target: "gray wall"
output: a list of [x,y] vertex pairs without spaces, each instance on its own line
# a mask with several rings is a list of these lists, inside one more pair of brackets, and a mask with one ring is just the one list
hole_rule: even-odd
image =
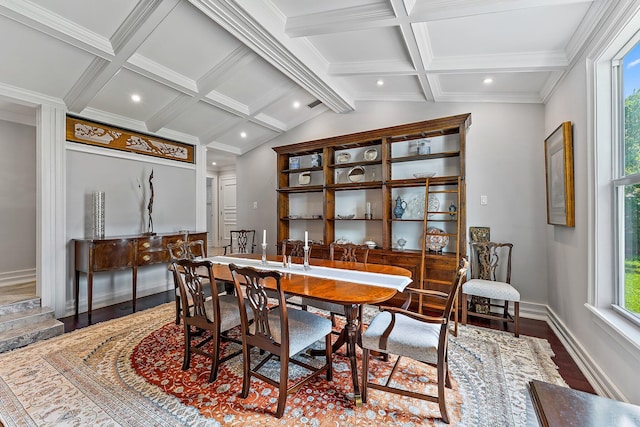
[[[136,234],[146,231],[146,216],[149,193],[148,177],[153,168],[154,174],[153,184],[155,193],[153,209],[154,231],[158,233],[173,232],[183,229],[195,230],[195,170],[166,164],[150,163],[143,157],[134,160],[76,151],[67,149],[66,216],[67,236],[69,240],[68,254],[68,280],[66,290],[69,312],[73,299],[73,284],[74,268],[72,239],[90,236],[92,224],[92,195],[94,191],[104,191],[106,200],[105,219],[106,236],[112,236]],[[131,299],[131,271],[97,273],[94,279],[93,308]],[[138,270],[138,296],[174,288],[173,283],[165,265],[143,267]],[[86,306],[86,286],[81,285],[80,298],[81,312]],[[81,275],[81,284],[86,283],[85,275]]]
[[0,189],[0,255],[0,286],[21,281],[25,279],[35,280],[36,257],[35,245],[36,241],[36,131],[35,127],[0,120]]
[[[267,229],[272,242],[276,234],[276,156],[271,147],[290,144],[314,139],[470,112],[472,116],[472,123],[467,142],[467,226],[490,226],[492,240],[514,242],[513,278],[531,315],[541,314],[547,301],[545,241],[546,217],[544,165],[544,107],[540,105],[502,104],[428,104],[381,102],[358,103],[356,112],[340,115],[328,112],[290,131],[278,138],[238,158],[237,165],[238,203],[238,223],[250,228]],[[488,205],[480,206],[480,194],[488,195]],[[258,210],[252,209],[254,200],[258,202]]]

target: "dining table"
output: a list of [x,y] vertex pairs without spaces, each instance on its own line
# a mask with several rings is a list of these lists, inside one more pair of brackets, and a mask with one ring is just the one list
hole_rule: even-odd
[[[213,263],[213,269],[216,280],[226,282],[234,282],[228,264],[233,263],[240,266],[249,266],[259,269],[281,272],[281,287],[286,295],[304,297],[343,305],[346,319],[346,324],[333,346],[334,351],[346,343],[350,365],[354,394],[354,401],[357,407],[362,404],[358,375],[356,353],[356,346],[360,344],[361,324],[358,314],[361,307],[366,304],[379,304],[389,300],[395,295],[412,283],[411,272],[401,267],[378,264],[327,260],[310,258],[308,269],[303,265],[302,258],[292,260],[286,267],[281,256],[267,256],[264,261],[259,254],[237,254],[206,258]],[[269,281],[265,286],[272,289],[274,284]]]

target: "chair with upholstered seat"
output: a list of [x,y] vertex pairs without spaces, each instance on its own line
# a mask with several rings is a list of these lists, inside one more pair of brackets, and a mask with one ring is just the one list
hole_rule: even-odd
[[[451,388],[448,366],[448,336],[451,313],[461,284],[466,278],[468,263],[462,258],[462,265],[458,270],[453,280],[449,293],[411,288],[406,288],[407,299],[401,308],[391,307],[381,307],[382,311],[375,316],[362,336],[363,358],[363,377],[362,400],[366,403],[370,389],[374,389],[438,403],[442,419],[445,423],[449,422],[445,398],[445,387]],[[407,388],[400,388],[392,384],[392,377],[396,371],[402,356],[437,367],[437,396],[429,394],[419,388],[425,388],[425,382],[419,378]],[[372,351],[398,356],[389,376],[384,383],[369,378],[369,358]],[[444,309],[438,316],[421,314],[410,310],[412,295],[424,296],[440,299],[444,304]]]
[[[332,380],[331,342],[331,324],[328,319],[305,311],[287,307],[281,284],[281,276],[278,272],[257,270],[250,267],[242,268],[230,263],[229,267],[233,277],[241,315],[243,351],[243,380],[242,397],[246,398],[249,394],[251,377],[256,377],[277,388],[279,392],[276,417],[281,418],[284,413],[287,395],[296,390],[325,371],[327,380]],[[324,337],[326,348],[325,353],[326,363],[319,367],[315,367],[292,357]],[[259,372],[264,364],[274,357],[279,358],[280,366],[279,382]],[[289,387],[289,362],[309,370],[311,374],[298,380]],[[251,347],[254,347],[269,352],[258,364],[251,364]],[[269,309],[267,292],[267,282],[271,282],[269,286],[270,290],[275,290],[278,296],[278,307]],[[247,312],[252,312],[254,321],[250,324]],[[246,299],[242,297],[244,288]]]
[[[240,354],[240,350],[220,358],[219,353],[221,339],[235,341],[226,337],[223,333],[241,324],[241,319],[238,309],[237,297],[233,295],[220,295],[211,288],[215,282],[212,262],[207,260],[192,260],[184,258],[172,261],[172,269],[175,280],[178,284],[182,301],[191,301],[191,305],[181,310],[181,316],[184,327],[184,355],[182,369],[186,370],[190,367],[191,353],[197,353],[209,358],[212,362],[209,382],[214,381],[217,377],[218,366],[225,361]],[[209,332],[208,336],[194,334],[193,328]],[[253,313],[245,313],[245,317],[252,318]],[[204,347],[207,343],[211,343],[208,347]],[[194,342],[197,338],[199,342]]]
[[[502,321],[506,327],[507,322],[514,323],[514,336],[519,337],[519,311],[520,293],[511,284],[511,259],[513,244],[509,243],[483,242],[471,242],[471,279],[464,284],[461,291],[462,295],[462,323],[466,325],[468,316],[472,316]],[[514,302],[514,315],[509,312],[509,303]],[[500,314],[491,310],[493,306],[501,309]],[[496,300],[504,301],[499,305]]]
[[230,240],[229,244],[224,246],[224,255],[231,254],[243,254],[254,253],[255,247],[255,230],[242,229],[240,230],[230,230]]
[[[169,269],[173,270],[173,262],[179,259],[198,259],[206,257],[206,250],[203,240],[188,241],[186,238],[184,241],[180,241],[166,244],[169,254]],[[181,313],[181,306],[182,306],[178,282],[174,279],[175,293],[176,316],[175,323],[180,325]],[[192,303],[189,300],[189,305]]]

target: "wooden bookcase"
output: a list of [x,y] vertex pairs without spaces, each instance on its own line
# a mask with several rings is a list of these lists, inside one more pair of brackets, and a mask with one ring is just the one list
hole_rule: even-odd
[[[461,256],[466,255],[465,154],[466,134],[471,123],[470,113],[277,147],[277,187],[278,243],[285,239],[303,239],[305,230],[313,242],[312,257],[327,257],[330,242],[344,240],[359,244],[368,241],[376,241],[376,248],[370,251],[369,262],[402,266],[412,271],[415,286],[429,289],[448,290]],[[406,211],[399,219],[394,213],[399,197]],[[433,250],[448,240],[441,251],[424,249],[426,240]],[[401,239],[407,242],[402,249],[398,243]],[[371,216],[367,215],[367,206],[371,207]]]

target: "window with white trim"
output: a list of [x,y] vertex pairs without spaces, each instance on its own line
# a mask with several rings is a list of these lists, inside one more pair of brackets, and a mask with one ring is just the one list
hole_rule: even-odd
[[631,320],[640,324],[640,43],[635,42],[623,48],[613,60],[613,77],[614,87],[612,93],[614,97],[614,144],[612,181],[615,199],[614,210],[615,232],[618,239],[615,252],[616,287],[614,299],[614,308]]

